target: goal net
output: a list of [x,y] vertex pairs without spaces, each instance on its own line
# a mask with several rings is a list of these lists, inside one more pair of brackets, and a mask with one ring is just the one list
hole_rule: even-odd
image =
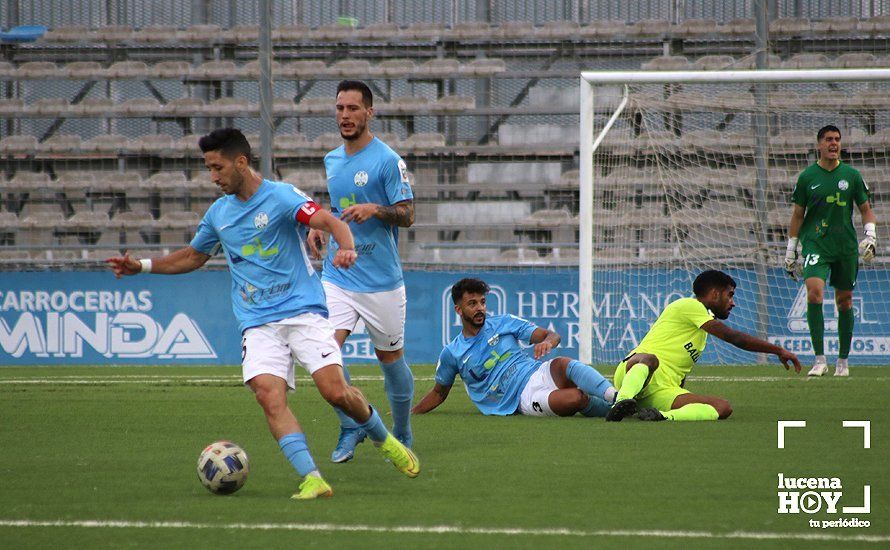
[[[882,195],[887,189],[890,124],[890,71],[880,69],[809,71],[737,71],[717,73],[582,73],[581,92],[579,348],[581,359],[597,364],[615,364],[640,341],[666,303],[690,294],[694,277],[706,268],[726,271],[738,282],[734,308],[727,322],[732,326],[786,347],[808,360],[813,356],[806,319],[806,293],[802,282],[791,281],[782,268],[792,207],[791,194],[800,172],[816,160],[816,132],[830,123],[842,131],[842,160],[860,171],[869,186],[880,224]],[[861,266],[854,296],[855,326],[850,363],[890,364],[890,263],[884,251],[887,234],[879,228],[879,256],[873,264]],[[712,339],[700,363],[753,363],[766,359]],[[825,352],[830,357],[838,353],[837,320],[833,290],[825,289]],[[861,215],[854,209],[854,225],[862,238]]]

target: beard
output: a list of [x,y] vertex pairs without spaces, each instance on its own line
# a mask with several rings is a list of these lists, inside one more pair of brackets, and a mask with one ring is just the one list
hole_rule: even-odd
[[[462,315],[463,320],[470,325],[476,328],[480,328],[484,325],[486,317],[486,313],[480,313],[475,318],[467,315]],[[478,321],[475,319],[479,319]]]
[[366,126],[355,124],[354,127],[354,132],[349,135],[345,134],[341,128],[340,132],[341,138],[348,141],[352,141],[357,139],[362,136],[365,131]]

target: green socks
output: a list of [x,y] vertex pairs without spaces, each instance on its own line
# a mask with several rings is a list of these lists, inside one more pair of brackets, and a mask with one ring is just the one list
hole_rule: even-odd
[[[819,356],[824,355],[824,323],[823,304],[808,303],[806,316],[813,347],[814,355]],[[852,311],[850,311],[851,318],[850,325],[850,334],[852,337]],[[849,352],[849,344],[847,348]]]
[[621,383],[621,387],[617,393],[616,402],[626,399],[634,398],[642,389],[649,375],[649,368],[646,364],[638,363],[627,371]]
[[839,358],[844,359],[848,358],[850,351],[853,333],[854,321],[853,308],[843,311],[838,311],[838,325],[839,347]]
[[702,403],[690,403],[679,408],[668,411],[662,411],[663,416],[669,420],[676,421],[709,421],[718,420],[719,414],[717,410],[711,405]]

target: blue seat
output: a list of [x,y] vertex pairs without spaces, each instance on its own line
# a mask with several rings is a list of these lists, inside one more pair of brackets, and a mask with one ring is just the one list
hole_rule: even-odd
[[37,25],[23,25],[14,27],[7,31],[0,31],[0,41],[7,42],[31,42],[35,41],[44,35],[47,30],[47,26]]

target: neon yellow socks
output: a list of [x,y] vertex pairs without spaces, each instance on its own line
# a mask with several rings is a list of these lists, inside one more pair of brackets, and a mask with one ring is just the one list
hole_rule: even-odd
[[624,376],[616,398],[616,402],[626,399],[634,398],[642,389],[649,375],[649,368],[646,364],[638,363],[628,370]]
[[662,411],[662,413],[668,420],[677,421],[707,421],[718,420],[719,416],[718,412],[713,406],[703,403],[690,403],[679,408],[668,411]]

